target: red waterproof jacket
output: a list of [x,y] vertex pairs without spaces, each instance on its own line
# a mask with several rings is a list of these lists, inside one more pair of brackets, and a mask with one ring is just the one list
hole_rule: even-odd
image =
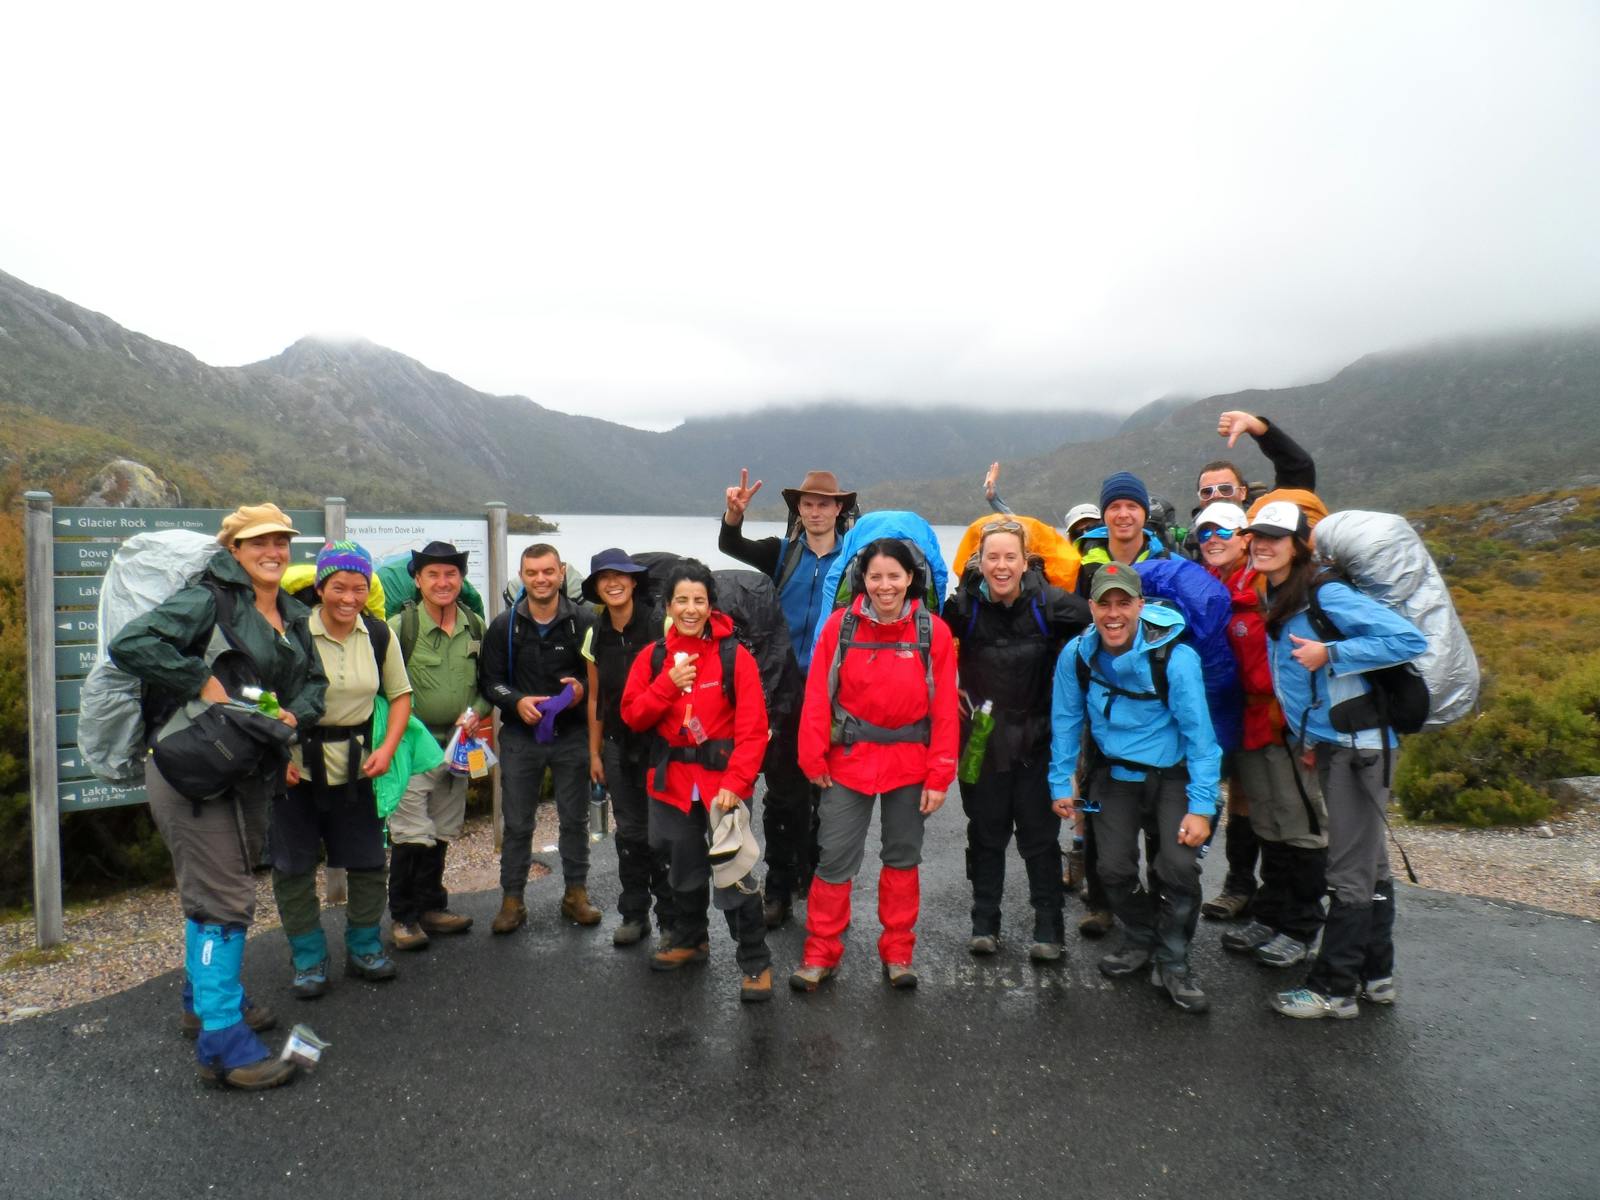
[[1232,613],[1228,629],[1229,643],[1236,660],[1245,700],[1241,749],[1259,749],[1279,741],[1283,720],[1274,692],[1269,664],[1264,619],[1260,611],[1262,596],[1258,588],[1258,573],[1247,562],[1226,579],[1213,571],[1229,590],[1232,602]]
[[[621,716],[628,726],[638,732],[654,731],[671,746],[686,747],[696,744],[684,724],[689,706],[709,741],[732,739],[734,746],[724,771],[699,764],[673,761],[666,765],[664,790],[656,788],[655,751],[646,777],[649,795],[688,813],[696,787],[702,804],[708,805],[720,789],[727,788],[748,801],[762,765],[768,741],[768,720],[761,678],[755,658],[740,644],[735,652],[735,703],[731,706],[722,685],[721,639],[733,637],[733,620],[714,610],[708,623],[709,638],[688,638],[669,626],[661,671],[651,678],[652,643],[635,657],[621,700]],[[677,652],[696,655],[697,678],[689,695],[674,686],[668,674]]]
[[[838,644],[845,608],[831,614],[821,629],[811,659],[799,734],[798,763],[808,779],[826,772],[835,782],[864,794],[875,795],[914,783],[938,792],[946,792],[955,778],[959,736],[956,660],[952,638],[945,623],[932,613],[931,662],[935,689],[931,714],[924,661],[916,649],[882,652],[858,646],[847,651],[840,667],[837,699],[845,710],[864,722],[893,729],[930,717],[930,744],[857,742],[849,747],[831,744],[832,702],[828,689],[830,671]],[[858,595],[849,608],[860,616],[855,641],[917,642],[915,613],[921,602],[913,599],[904,617],[884,625],[873,619],[867,597]]]

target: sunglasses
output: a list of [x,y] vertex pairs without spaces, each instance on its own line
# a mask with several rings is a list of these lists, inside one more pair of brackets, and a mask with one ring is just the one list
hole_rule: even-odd
[[1221,483],[1217,484],[1199,486],[1197,490],[1199,499],[1205,501],[1213,498],[1232,499],[1243,492],[1243,486],[1233,483]]
[[1231,540],[1237,533],[1244,532],[1240,530],[1209,527],[1197,532],[1197,542],[1202,545],[1215,537],[1220,538],[1225,541]]

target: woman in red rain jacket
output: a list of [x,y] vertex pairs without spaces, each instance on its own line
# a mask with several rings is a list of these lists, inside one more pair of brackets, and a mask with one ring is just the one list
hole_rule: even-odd
[[[1251,920],[1222,934],[1222,945],[1270,967],[1288,967],[1303,961],[1322,926],[1327,848],[1327,815],[1315,774],[1299,769],[1283,740],[1283,717],[1273,691],[1257,571],[1250,565],[1246,513],[1237,505],[1220,501],[1205,508],[1194,521],[1202,563],[1229,589],[1234,604],[1228,632],[1245,696],[1242,748],[1232,756],[1227,830],[1229,871],[1223,892],[1206,906],[1228,918],[1249,907]],[[1260,849],[1262,883],[1256,889],[1252,877],[1255,845]]]
[[[621,717],[634,731],[655,733],[646,785],[650,795],[649,838],[653,850],[669,859],[668,880],[675,899],[675,924],[651,962],[655,970],[670,970],[707,960],[711,872],[706,831],[725,811],[741,808],[750,796],[765,753],[768,732],[766,707],[758,667],[752,655],[734,640],[732,619],[715,609],[716,587],[710,571],[700,562],[686,558],[671,569],[664,588],[671,625],[662,641],[640,651],[630,671],[621,702]],[[718,890],[718,900],[737,945],[742,1001],[770,1000],[771,972],[760,891],[737,886]],[[730,687],[724,675],[730,664],[733,675]]]
[[795,990],[811,992],[835,971],[844,951],[842,935],[849,923],[852,882],[861,866],[874,800],[882,798],[882,866],[879,877],[880,956],[891,987],[915,987],[918,978],[911,966],[920,898],[919,872],[924,821],[941,806],[957,771],[958,715],[955,653],[947,626],[908,593],[920,589],[919,573],[909,549],[899,539],[885,538],[865,546],[851,571],[856,600],[827,619],[812,655],[801,719],[798,758],[805,775],[823,791],[819,806],[819,858],[807,902],[808,932],[802,962],[789,981]]

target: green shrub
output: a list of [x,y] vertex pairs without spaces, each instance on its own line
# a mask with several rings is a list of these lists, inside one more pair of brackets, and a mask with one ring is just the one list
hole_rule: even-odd
[[1549,817],[1555,804],[1539,787],[1547,781],[1567,776],[1600,773],[1600,725],[1594,710],[1600,703],[1600,663],[1589,661],[1547,693],[1537,694],[1524,689],[1511,689],[1491,700],[1483,715],[1443,730],[1420,734],[1408,740],[1396,778],[1395,793],[1408,818],[1480,826],[1527,823]]

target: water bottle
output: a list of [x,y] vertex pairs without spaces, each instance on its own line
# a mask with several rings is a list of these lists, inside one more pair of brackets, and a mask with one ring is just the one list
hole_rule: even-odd
[[975,784],[980,775],[989,739],[995,724],[992,712],[993,707],[992,700],[986,700],[972,715],[970,734],[959,762],[958,777],[963,784]]
[[281,716],[281,705],[272,691],[249,685],[239,688],[241,698],[247,702],[255,705],[258,711],[267,716],[276,719]]
[[598,842],[606,836],[608,831],[608,796],[605,786],[599,783],[592,783],[589,822],[589,834],[591,842]]

